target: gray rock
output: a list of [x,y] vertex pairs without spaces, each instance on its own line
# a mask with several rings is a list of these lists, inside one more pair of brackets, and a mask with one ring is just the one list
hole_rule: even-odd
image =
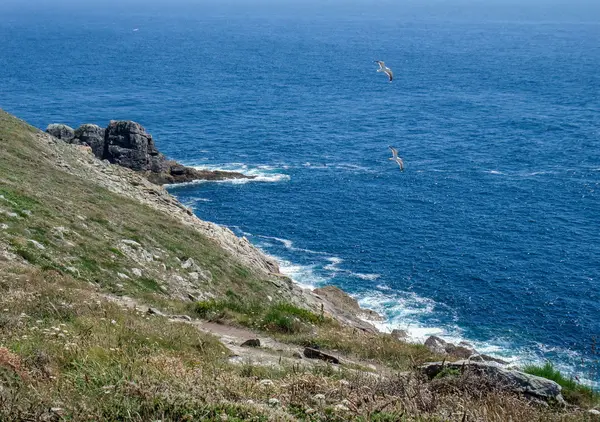
[[60,139],[66,142],[70,142],[74,137],[74,129],[66,125],[62,124],[51,124],[46,128],[46,132],[58,139]]
[[431,352],[443,355],[447,354],[446,347],[448,344],[446,341],[436,336],[431,336],[427,338],[424,344]]
[[588,412],[588,413],[593,415],[600,416],[600,410],[594,409],[590,409]]
[[323,360],[327,362],[335,364],[339,364],[340,362],[338,358],[334,356],[324,353],[319,350],[313,348],[307,347],[306,347],[303,352],[305,357],[312,359],[318,359]]
[[158,310],[154,308],[148,308],[147,313],[151,315],[164,316],[165,316],[165,314]]
[[391,332],[391,336],[396,339],[400,341],[406,341],[408,338],[408,332],[405,330],[395,329]]
[[373,310],[361,308],[357,300],[350,296],[342,290],[334,286],[326,286],[312,290],[315,294],[325,299],[335,306],[339,311],[353,315],[356,315],[372,321],[383,321],[383,317]]
[[188,258],[186,261],[181,264],[181,267],[184,269],[191,269],[191,270],[196,272],[201,271],[201,270],[192,258]]
[[171,315],[170,318],[174,320],[181,320],[191,322],[192,320],[192,318],[190,316],[186,315]]
[[425,342],[424,344],[428,349],[434,353],[444,355],[451,355],[460,358],[465,359],[476,353],[478,353],[472,347],[469,343],[462,342],[457,346],[451,343],[447,342],[439,337],[435,336],[430,336]]
[[31,239],[28,239],[28,243],[30,243],[35,247],[38,249],[43,250],[47,249],[45,247],[45,246],[35,240]]
[[475,362],[468,360],[461,360],[451,363],[440,362],[428,363],[420,367],[421,371],[430,378],[433,378],[445,368],[463,371],[461,372],[469,371],[478,376],[484,377],[495,384],[499,388],[524,395],[531,398],[547,401],[555,401],[563,405],[564,400],[561,394],[561,386],[555,382],[547,379],[519,371],[506,369],[495,363]]
[[105,129],[93,124],[83,124],[74,133],[74,137],[71,142],[72,143],[82,145],[86,145],[91,148],[93,153],[97,158],[102,159],[105,157],[106,144],[105,139]]
[[474,354],[469,357],[470,361],[481,362],[494,362],[503,365],[508,365],[509,363],[510,362],[497,358],[484,354]]
[[261,345],[260,340],[258,339],[250,339],[245,341],[240,345],[243,347],[260,347]]
[[128,121],[111,121],[106,130],[106,153],[105,158],[112,162],[137,171],[149,171],[157,173],[166,171],[166,159],[157,149],[152,138],[139,123]]

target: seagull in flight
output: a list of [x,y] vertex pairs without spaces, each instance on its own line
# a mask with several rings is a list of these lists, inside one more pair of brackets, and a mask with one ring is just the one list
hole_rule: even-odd
[[395,161],[399,166],[401,171],[404,171],[404,165],[403,161],[398,155],[398,151],[394,148],[391,146],[388,147],[391,149],[392,155],[393,156],[388,159]]
[[393,78],[393,73],[391,69],[385,66],[385,63],[382,61],[374,61],[379,65],[379,70],[378,68],[377,72],[382,72],[386,74],[389,78],[389,82],[392,82]]

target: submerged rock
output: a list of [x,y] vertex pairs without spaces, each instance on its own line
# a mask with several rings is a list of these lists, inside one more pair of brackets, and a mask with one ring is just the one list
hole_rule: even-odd
[[421,371],[431,379],[441,372],[445,369],[457,370],[463,372],[468,371],[473,374],[485,378],[493,383],[499,388],[524,395],[534,399],[538,399],[546,401],[555,401],[562,404],[564,400],[561,394],[561,386],[555,382],[547,379],[515,370],[510,370],[494,363],[478,362],[474,362],[470,360],[461,360],[451,363],[440,362],[428,363],[420,367]]

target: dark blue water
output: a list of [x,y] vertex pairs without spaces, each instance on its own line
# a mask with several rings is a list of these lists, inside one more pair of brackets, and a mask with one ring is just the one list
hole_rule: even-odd
[[[191,165],[238,170],[260,176],[252,183],[206,183],[171,189],[202,218],[232,227],[269,253],[281,258],[283,270],[306,285],[337,284],[389,318],[385,327],[407,328],[417,339],[433,333],[472,341],[483,350],[533,360],[548,359],[591,379],[592,344],[600,331],[600,12],[593,3],[551,8],[535,4],[513,8],[470,2],[395,6],[390,3],[339,2],[319,6],[230,3],[190,5],[172,1],[170,5],[83,7],[0,6],[0,106],[42,128],[51,122],[107,124],[110,119],[139,120],[156,138],[160,149],[171,157]],[[392,84],[376,71],[374,60],[385,60],[397,76]],[[388,145],[396,145],[407,166],[403,174],[389,159]]]

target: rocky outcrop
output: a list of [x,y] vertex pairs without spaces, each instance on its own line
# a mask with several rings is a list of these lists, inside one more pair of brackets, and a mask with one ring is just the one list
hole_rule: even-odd
[[436,336],[431,336],[425,341],[424,345],[432,352],[441,355],[449,355],[456,358],[469,359],[474,362],[492,362],[504,365],[509,363],[505,361],[488,355],[478,353],[471,344],[465,342],[461,342],[457,345],[446,341]]
[[458,371],[464,374],[469,374],[480,377],[484,377],[498,388],[527,396],[531,398],[563,404],[564,400],[561,394],[561,386],[555,382],[547,379],[515,370],[510,370],[493,363],[474,362],[469,360],[461,360],[451,363],[441,362],[428,363],[420,367],[421,371],[431,379],[446,369]]
[[334,286],[325,286],[325,287],[314,289],[313,292],[319,296],[325,299],[335,306],[338,310],[348,314],[352,314],[365,319],[373,321],[383,321],[383,318],[377,313],[369,309],[361,308],[356,300],[340,289]]
[[138,171],[149,171],[155,173],[159,173],[166,170],[166,158],[157,150],[152,137],[140,124],[130,121],[111,121],[105,132],[106,153],[103,158],[120,165]]
[[394,329],[390,334],[392,337],[400,341],[402,341],[404,342],[408,340],[409,336],[408,332],[406,330]]
[[148,179],[152,182],[160,185],[169,184],[185,183],[197,180],[208,180],[212,181],[234,179],[252,179],[254,176],[248,176],[240,173],[223,171],[218,171],[200,170],[182,165],[174,161],[166,161],[161,172],[157,172],[149,171],[147,174]]
[[97,158],[143,173],[151,182],[162,185],[169,184],[183,183],[200,180],[251,179],[255,177],[235,172],[200,170],[185,166],[173,160],[169,160],[157,149],[153,138],[140,124],[132,121],[111,121],[109,126],[105,129],[93,124],[84,124],[76,130],[61,124],[51,124],[45,131],[51,135],[66,142],[89,147]]
[[60,139],[66,142],[70,142],[74,137],[74,129],[66,125],[62,124],[51,124],[47,126],[46,132],[58,139]]
[[85,124],[76,129],[71,143],[82,145],[86,145],[90,147],[94,155],[99,158],[104,158],[105,152],[105,134],[106,130],[97,125],[91,124]]
[[476,353],[475,349],[466,343],[462,343],[458,346],[448,342],[436,336],[430,336],[425,342],[424,344],[428,349],[434,353],[442,355],[451,355],[456,357],[465,359]]

